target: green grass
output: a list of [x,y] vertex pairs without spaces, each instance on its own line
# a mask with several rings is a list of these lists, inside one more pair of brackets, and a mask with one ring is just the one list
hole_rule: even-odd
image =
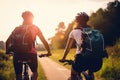
[[14,74],[12,62],[11,58],[7,55],[6,55],[4,50],[0,50],[0,80],[14,80],[14,76],[16,76]]
[[46,80],[46,77],[43,69],[40,63],[38,61],[38,80]]
[[[58,63],[62,65],[64,65],[64,64],[59,62],[58,60],[61,59],[62,59],[62,58],[64,54],[64,50],[62,49],[58,49],[56,50],[52,50],[52,54],[51,59],[52,59]],[[66,59],[74,59],[75,49],[71,49],[69,54],[67,55]],[[69,69],[71,68],[71,66],[67,65],[64,66]]]

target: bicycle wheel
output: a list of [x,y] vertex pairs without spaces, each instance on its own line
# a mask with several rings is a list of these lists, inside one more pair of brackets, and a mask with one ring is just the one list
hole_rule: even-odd
[[23,80],[30,80],[29,77],[30,76],[25,76],[24,75]]

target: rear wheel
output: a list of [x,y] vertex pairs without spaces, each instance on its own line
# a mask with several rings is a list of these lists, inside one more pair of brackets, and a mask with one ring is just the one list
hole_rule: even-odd
[[23,80],[29,80],[29,76],[27,76],[29,75],[25,76],[24,75]]

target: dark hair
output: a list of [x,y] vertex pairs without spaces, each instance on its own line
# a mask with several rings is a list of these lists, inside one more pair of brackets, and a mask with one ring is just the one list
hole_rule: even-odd
[[89,20],[89,16],[84,12],[77,13],[77,16],[75,18],[76,22],[80,23],[81,22],[87,22]]

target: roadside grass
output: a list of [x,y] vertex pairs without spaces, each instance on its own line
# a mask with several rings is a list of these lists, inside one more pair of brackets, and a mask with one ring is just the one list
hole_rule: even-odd
[[12,60],[10,56],[6,55],[4,50],[0,50],[0,80],[14,80],[14,75],[15,77],[13,67]]
[[38,60],[38,80],[47,80],[43,69],[40,63],[39,62]]
[[[57,50],[52,50],[52,55],[53,56],[49,57],[58,63],[64,66],[64,64],[59,62],[60,58],[61,60],[64,54],[64,50],[62,49],[55,49]],[[69,53],[66,58],[66,59],[70,60],[68,59],[74,59],[75,49],[71,49]],[[69,65],[65,65],[66,68],[71,69],[71,66]]]

